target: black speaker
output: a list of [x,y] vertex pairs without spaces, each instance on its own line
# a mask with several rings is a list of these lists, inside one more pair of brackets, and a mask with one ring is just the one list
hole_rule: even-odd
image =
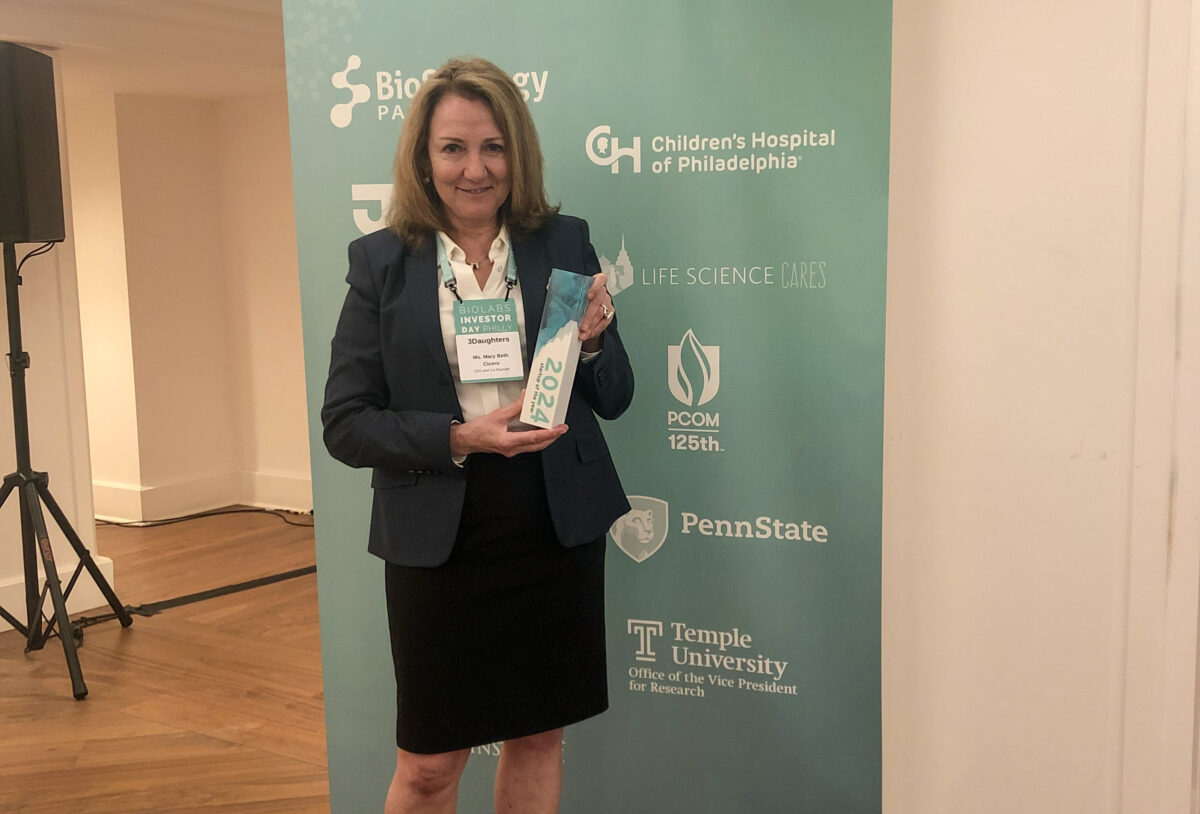
[[37,243],[63,240],[65,236],[53,69],[53,61],[49,56],[13,43],[0,42],[0,243]]

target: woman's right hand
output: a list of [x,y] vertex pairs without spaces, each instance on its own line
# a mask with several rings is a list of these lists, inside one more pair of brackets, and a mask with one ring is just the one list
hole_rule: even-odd
[[511,404],[469,421],[450,425],[450,452],[457,459],[475,452],[498,453],[510,458],[519,454],[541,451],[569,430],[566,424],[561,424],[551,429],[536,429],[520,431],[510,431],[509,422],[520,415],[524,394],[523,390],[521,397]]

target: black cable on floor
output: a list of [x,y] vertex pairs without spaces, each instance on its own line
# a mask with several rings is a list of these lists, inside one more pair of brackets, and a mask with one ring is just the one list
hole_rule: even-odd
[[[121,522],[96,519],[97,525],[113,526],[123,528],[148,528],[167,525],[197,519],[214,516],[245,513],[264,514],[270,514],[279,518],[289,525],[307,527],[312,527],[313,512],[292,512],[284,510],[246,507],[210,510],[187,515],[148,521],[137,521]],[[309,518],[310,522],[297,523],[290,520],[288,515],[295,515]]]
[[[315,573],[317,569],[315,565],[237,583],[231,584],[162,601],[135,606],[125,606],[125,610],[132,615],[153,616],[165,610],[260,587]],[[117,618],[115,612],[93,617],[81,617],[72,623],[75,628],[80,629]]]
[[[165,610],[259,587],[315,573],[315,565],[237,583],[156,602],[135,606],[126,605],[125,610],[132,615],[153,616]],[[292,526],[312,527],[312,522],[296,523],[287,518],[287,514],[297,514],[311,518],[313,512],[301,513],[251,507],[210,510],[177,517],[149,521],[117,522],[96,519],[96,524],[126,528],[145,528],[167,525],[206,517],[241,513],[272,514]],[[83,628],[118,618],[114,612],[98,616],[78,618],[72,622],[77,638],[81,638]]]

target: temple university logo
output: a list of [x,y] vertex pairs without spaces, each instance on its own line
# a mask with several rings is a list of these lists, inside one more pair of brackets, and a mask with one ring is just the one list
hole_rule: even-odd
[[720,347],[715,345],[711,346],[702,345],[690,327],[682,336],[680,345],[668,345],[668,384],[671,394],[684,405],[698,407],[712,400],[718,392],[720,383]]
[[637,563],[642,563],[660,549],[667,536],[669,520],[669,509],[667,501],[655,498],[637,495],[626,496],[632,508],[612,525],[609,532],[616,546]]
[[330,111],[330,119],[333,125],[338,128],[345,128],[350,124],[355,106],[371,99],[371,91],[369,86],[348,81],[348,74],[352,71],[359,69],[363,63],[358,55],[350,55],[345,69],[334,73],[331,78],[331,84],[336,88],[350,91],[350,97],[349,101],[333,105]]
[[633,173],[641,173],[641,137],[632,138],[632,146],[624,148],[620,147],[618,138],[611,136],[611,127],[607,125],[599,125],[592,129],[587,136],[585,143],[585,150],[588,157],[593,163],[602,166],[611,166],[611,172],[616,175],[619,171],[621,158],[627,157],[632,159]]
[[654,640],[661,637],[664,629],[662,621],[652,620],[645,620],[627,619],[627,633],[637,637],[637,648],[635,654],[635,661],[652,662],[656,661],[656,653],[653,648]]
[[607,286],[610,296],[614,297],[634,283],[634,270],[625,246],[625,238],[622,234],[621,248],[614,263],[602,254],[599,258],[599,265],[607,280]]

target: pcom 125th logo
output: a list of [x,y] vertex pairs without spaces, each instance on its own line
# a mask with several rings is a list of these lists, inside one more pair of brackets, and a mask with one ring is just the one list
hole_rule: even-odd
[[720,346],[703,344],[693,329],[687,328],[678,344],[667,346],[667,385],[672,396],[687,409],[675,409],[667,411],[667,426],[669,443],[671,450],[713,453],[725,451],[719,440],[720,426],[720,412],[694,409],[709,403],[716,397],[720,387]]

